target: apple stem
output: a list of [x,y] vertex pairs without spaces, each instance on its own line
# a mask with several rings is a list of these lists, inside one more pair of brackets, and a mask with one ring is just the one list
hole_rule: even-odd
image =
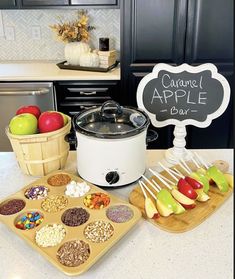
[[181,158],[180,160],[187,170],[188,170],[189,174],[192,172],[192,171],[185,161]]
[[171,174],[172,179],[173,177],[178,183],[178,179],[179,178],[175,177],[175,175],[170,172],[168,168],[167,168],[159,162],[158,163],[170,176]]
[[159,191],[155,186],[148,178],[143,175],[141,176],[152,186],[155,191],[159,192]]
[[142,185],[142,183],[143,182],[139,181],[139,184],[144,195],[145,199],[147,199],[147,195]]
[[157,200],[156,194],[155,196],[154,194],[147,186],[144,182],[140,181],[141,183],[151,196],[156,200]]
[[197,158],[203,166],[205,166],[206,169],[210,168],[209,167],[206,162],[205,162],[201,156],[199,156],[195,151],[194,154],[195,154]]
[[[149,169],[152,173],[153,174],[167,187],[171,190],[172,190],[172,187],[164,180],[169,180],[158,173],[154,171],[150,168]],[[172,184],[174,184],[173,182]]]

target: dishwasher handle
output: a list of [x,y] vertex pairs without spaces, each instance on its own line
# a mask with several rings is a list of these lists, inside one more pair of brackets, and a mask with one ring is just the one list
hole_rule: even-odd
[[0,88],[0,96],[18,96],[37,95],[44,95],[49,93],[50,91],[50,89],[48,88],[40,88],[33,90],[35,89],[29,90],[22,90],[24,89],[18,90],[19,89],[14,90],[10,90],[6,89],[6,90]]

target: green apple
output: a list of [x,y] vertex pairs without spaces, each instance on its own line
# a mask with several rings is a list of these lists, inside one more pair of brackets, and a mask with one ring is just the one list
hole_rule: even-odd
[[164,205],[158,198],[156,202],[156,203],[158,211],[161,216],[166,217],[172,214],[173,212],[173,210]]
[[227,181],[223,173],[215,166],[210,166],[212,167],[208,168],[207,173],[208,177],[213,180],[220,190],[222,192],[227,192],[229,188],[228,182]]
[[37,126],[38,122],[36,117],[32,114],[28,113],[24,113],[14,116],[11,120],[9,126],[10,132],[15,135],[27,135],[36,134],[37,132]]
[[173,213],[178,214],[183,213],[185,210],[172,196],[170,192],[165,189],[161,189],[157,195],[158,200],[160,200],[165,206],[173,211]]
[[197,180],[203,184],[203,190],[206,194],[209,190],[209,186],[210,187],[208,178],[205,176],[206,175],[199,172],[193,172],[189,175],[193,178]]
[[224,175],[226,180],[227,180],[228,183],[231,188],[233,188],[234,182],[234,178],[232,174],[226,173]]
[[195,191],[197,192],[198,196],[196,200],[202,202],[204,202],[210,199],[210,197],[205,193],[203,189],[196,189]]

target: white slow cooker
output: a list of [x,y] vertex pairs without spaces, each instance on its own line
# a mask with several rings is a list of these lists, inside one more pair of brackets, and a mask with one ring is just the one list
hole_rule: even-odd
[[76,132],[77,144],[77,169],[80,176],[84,179],[94,184],[101,186],[120,186],[128,184],[138,180],[145,171],[146,165],[146,137],[147,129],[150,123],[148,115],[141,110],[130,107],[123,107],[113,101],[107,101],[101,107],[88,109],[74,116],[73,121],[73,125]]

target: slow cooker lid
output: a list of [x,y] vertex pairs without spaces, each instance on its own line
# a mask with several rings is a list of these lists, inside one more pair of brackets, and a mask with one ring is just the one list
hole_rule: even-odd
[[113,101],[107,101],[100,107],[86,110],[78,114],[74,118],[74,126],[76,130],[87,135],[93,136],[101,138],[118,138],[127,137],[138,134],[144,130],[149,124],[149,118],[146,113],[138,109],[130,107],[122,107],[117,103]]

